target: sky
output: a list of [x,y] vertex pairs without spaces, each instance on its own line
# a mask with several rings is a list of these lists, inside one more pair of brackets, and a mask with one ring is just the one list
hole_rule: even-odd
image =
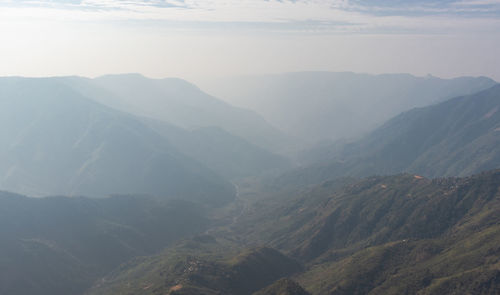
[[410,73],[418,76],[431,75],[447,78],[461,76],[488,76],[500,82],[500,0],[426,0],[422,1],[392,0],[373,1],[361,0],[146,0],[0,0],[0,76],[46,76],[77,75],[93,77],[111,73],[141,73],[150,77],[177,77],[193,80],[216,76],[247,75],[301,71],[348,71],[368,73]]

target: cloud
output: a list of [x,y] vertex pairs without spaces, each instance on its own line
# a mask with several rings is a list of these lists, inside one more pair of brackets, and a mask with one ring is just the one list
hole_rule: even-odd
[[180,0],[149,0],[145,1],[137,0],[83,0],[77,5],[83,8],[94,8],[98,9],[100,8],[115,9],[132,10],[140,8],[149,7],[163,8],[182,7],[186,7],[185,2]]
[[496,5],[500,6],[500,0],[464,0],[462,1],[458,1],[453,3],[453,5],[464,6],[492,6]]
[[351,33],[431,33],[492,31],[500,29],[500,12],[494,8],[500,5],[500,0],[422,1],[397,1],[379,1],[374,5],[372,1],[350,0],[243,0],[236,1],[216,0],[75,0],[68,1],[58,0],[38,0],[0,1],[0,22],[30,19],[53,21],[102,22],[142,22],[159,26],[200,30],[221,29],[243,29],[276,32]]

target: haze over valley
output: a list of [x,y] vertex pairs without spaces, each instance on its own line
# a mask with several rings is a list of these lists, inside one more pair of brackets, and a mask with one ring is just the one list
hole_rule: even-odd
[[110,294],[233,295],[463,294],[500,294],[500,83],[499,60],[500,4],[496,1],[197,1],[26,1],[0,1],[0,235],[0,295],[106,295]]

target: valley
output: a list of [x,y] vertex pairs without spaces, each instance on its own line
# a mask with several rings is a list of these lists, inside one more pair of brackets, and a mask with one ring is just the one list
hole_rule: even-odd
[[[300,285],[300,289],[311,294],[397,294],[406,293],[441,294],[450,292],[484,294],[494,294],[498,289],[500,231],[498,231],[500,211],[499,171],[492,171],[465,178],[426,179],[407,174],[382,177],[374,177],[345,183],[327,182],[304,193],[286,197],[277,195],[251,199],[244,213],[240,217],[201,235],[185,240],[155,256],[124,265],[125,269],[113,273],[92,289],[89,294],[107,294],[136,293],[146,282],[152,286],[151,291],[139,291],[143,294],[248,294],[266,294],[265,289],[258,291],[273,280],[261,278],[249,270],[270,274],[268,278],[286,276]],[[299,266],[295,268],[266,251],[262,252],[263,245],[279,251]],[[181,263],[187,263],[188,272],[182,270]],[[281,266],[291,272],[285,273],[279,271]],[[236,278],[241,275],[246,278],[242,281]],[[459,284],[465,279],[471,284]],[[235,261],[246,264],[234,266]],[[266,261],[274,261],[271,268]],[[170,289],[181,284],[176,291]]]
[[0,295],[500,295],[500,34],[500,0],[243,0],[0,0]]
[[[92,79],[73,77],[43,78],[0,78],[2,144],[0,150],[0,234],[0,294],[183,294],[258,295],[355,294],[497,294],[500,290],[500,170],[498,143],[500,123],[500,89],[498,85],[468,93],[489,84],[487,79],[458,79],[466,84],[443,80],[432,82],[445,85],[427,91],[435,93],[424,106],[405,110],[373,130],[354,139],[328,143],[329,138],[312,145],[307,138],[281,132],[252,111],[235,108],[180,80],[156,80],[137,75],[116,75]],[[454,86],[462,95],[448,99],[441,98],[445,88]],[[147,103],[138,107],[137,91]],[[180,117],[159,110],[161,104]],[[399,76],[382,76],[375,79],[403,79]],[[243,121],[231,125],[231,115]],[[406,92],[416,91],[413,85]]]

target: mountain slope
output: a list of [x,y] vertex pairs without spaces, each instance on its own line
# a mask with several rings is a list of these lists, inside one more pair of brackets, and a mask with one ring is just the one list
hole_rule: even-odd
[[[341,255],[344,250],[361,248],[371,245],[410,238],[422,239],[435,238],[449,231],[452,227],[477,214],[476,218],[491,217],[493,222],[499,218],[494,215],[498,208],[498,192],[500,180],[500,172],[497,170],[467,178],[451,178],[429,180],[420,176],[406,175],[367,178],[340,188],[334,181],[318,186],[285,205],[268,209],[274,211],[275,232],[268,233],[273,239],[271,245],[282,250],[287,249],[297,257],[308,260],[322,256],[329,257]],[[255,222],[263,217],[258,215],[253,217]],[[270,231],[268,227],[263,227],[262,231]],[[282,222],[284,228],[279,227]]]
[[[115,96],[111,97],[97,92],[92,93],[91,98],[111,107],[134,114],[172,123],[183,128],[219,127],[252,143],[264,148],[274,151],[280,150],[286,146],[287,137],[270,125],[260,116],[249,110],[234,107],[203,92],[195,86],[184,80],[172,78],[166,79],[150,79],[137,74],[127,74],[123,75],[109,75],[86,81],[92,85],[99,86]],[[81,81],[77,81],[78,85],[82,86]],[[86,91],[87,86],[80,90]]]
[[34,195],[84,195],[99,196],[117,193],[145,193],[171,197],[181,197],[218,202],[230,199],[235,195],[233,187],[207,168],[179,152],[162,137],[132,116],[114,110],[89,100],[56,79],[1,78],[0,83],[0,127],[2,135],[0,139],[0,188],[7,190]]
[[500,270],[499,261],[500,250],[498,246],[500,239],[500,232],[497,225],[462,239],[442,239],[422,241],[409,241],[405,240],[368,248],[338,262],[321,264],[300,276],[299,281],[306,286],[315,294],[463,294],[497,294],[500,290]]
[[[500,287],[498,276],[500,269],[500,171],[496,170],[464,178],[441,178],[432,180],[409,174],[369,178],[340,185],[334,181],[328,182],[295,196],[278,196],[276,202],[270,202],[266,197],[249,203],[242,214],[227,227],[210,231],[219,238],[206,237],[196,242],[189,242],[167,250],[163,255],[143,259],[123,266],[100,284],[89,294],[117,294],[121,292],[138,293],[141,288],[152,286],[145,294],[165,293],[178,294],[245,294],[251,289],[229,289],[236,280],[231,265],[253,265],[243,272],[247,282],[260,282],[250,273],[274,273],[272,266],[257,267],[264,261],[273,261],[274,266],[290,264],[286,260],[265,250],[265,259],[258,258],[262,254],[245,254],[234,259],[239,245],[266,244],[304,262],[305,269],[281,273],[281,276],[290,276],[312,294],[496,294]],[[232,243],[230,247],[218,244],[223,238]],[[279,281],[267,291],[280,287]],[[295,269],[289,265],[282,269]]]
[[263,175],[263,173],[285,171],[291,166],[287,159],[250,143],[242,138],[233,135],[218,127],[205,127],[192,130],[185,130],[161,121],[144,119],[143,122],[161,135],[168,139],[171,144],[187,155],[197,160],[227,179],[232,180],[249,176]]
[[309,293],[304,290],[300,285],[289,279],[285,278],[277,281],[271,285],[259,291],[254,293],[254,295],[309,295]]
[[125,265],[99,282],[87,294],[121,294],[125,293],[136,294],[184,294],[188,295],[217,294],[250,294],[268,285],[279,278],[293,274],[301,270],[300,264],[273,249],[264,247],[246,250],[238,254],[238,247],[232,249],[213,238],[200,241],[190,241],[167,250],[162,254],[157,256],[135,260]]
[[208,222],[199,206],[183,201],[168,201],[141,196],[121,196],[97,199],[78,197],[69,198],[65,197],[31,198],[0,191],[0,262],[0,294],[65,294],[82,294],[94,281],[119,265],[136,256],[151,255],[178,239],[204,230]]
[[472,95],[455,98],[439,104],[413,110],[400,114],[363,138],[350,144],[321,147],[309,151],[309,161],[319,163],[289,174],[277,182],[287,182],[299,177],[311,183],[317,183],[329,178],[348,175],[355,176],[364,176],[376,174],[391,174],[403,172],[410,172],[430,177],[449,176],[464,176],[500,167],[500,85],[488,89]]
[[311,143],[327,140],[337,140],[341,138],[353,138],[359,136],[400,113],[415,107],[421,107],[461,95],[472,94],[497,84],[489,78],[475,78],[465,77],[447,80],[433,77],[416,77],[406,74],[394,74],[374,75],[350,73],[318,72],[298,72],[273,75],[227,78],[204,85],[207,91],[234,104],[254,110],[261,114],[275,126],[288,133]]
[[[240,177],[253,176],[265,172],[282,170],[289,167],[288,160],[254,144],[243,138],[226,131],[226,126],[218,127],[212,124],[224,125],[216,122],[199,124],[186,124],[177,122],[181,120],[199,120],[207,112],[217,118],[221,117],[212,107],[221,104],[217,100],[204,94],[193,86],[182,80],[172,79],[172,83],[163,83],[159,80],[153,80],[137,75],[119,75],[102,77],[98,79],[90,79],[78,77],[63,77],[59,80],[83,95],[107,105],[133,114],[139,115],[142,122],[167,139],[171,145],[190,157],[197,160],[224,177],[233,180]],[[225,108],[225,116],[236,116],[240,110],[223,104]],[[113,81],[111,91],[107,82],[102,85],[103,81]],[[188,110],[176,110],[180,108],[188,108]],[[180,90],[177,84],[184,85]],[[160,84],[163,90],[157,90]],[[251,126],[259,125],[253,122]],[[199,127],[205,125],[209,127]]]
[[[496,294],[500,288],[498,277],[500,270],[499,226],[500,222],[500,171],[496,170],[465,178],[443,178],[431,180],[414,175],[401,175],[369,178],[340,187],[335,181],[327,182],[295,197],[282,197],[274,204],[261,199],[246,209],[247,213],[227,234],[244,243],[255,241],[268,244],[305,262],[311,268],[293,278],[313,294]],[[264,209],[263,203],[270,207]]]

